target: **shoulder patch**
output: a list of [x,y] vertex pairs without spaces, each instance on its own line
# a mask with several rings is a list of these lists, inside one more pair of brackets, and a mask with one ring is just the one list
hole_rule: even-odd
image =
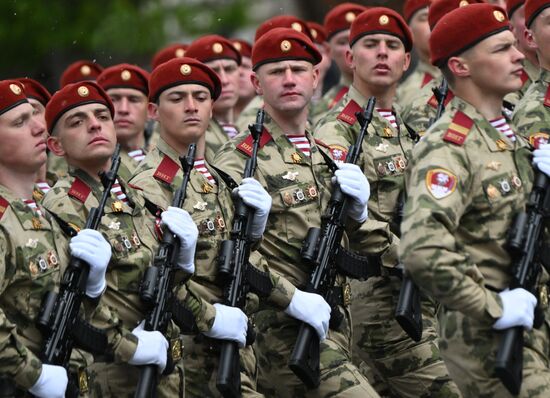
[[349,91],[349,87],[347,86],[341,88],[330,103],[329,102],[328,108],[329,110],[333,108],[343,97]]
[[549,85],[546,92],[544,100],[544,106],[546,107],[550,107],[550,85]]
[[449,196],[455,191],[457,183],[457,178],[454,174],[449,171],[442,168],[436,168],[428,171],[425,180],[426,186],[431,195],[436,199],[439,200]]
[[9,202],[4,198],[0,196],[0,220],[1,220],[9,205]]
[[462,112],[458,110],[454,116],[449,126],[447,131],[443,137],[443,140],[458,145],[463,145],[470,130],[474,122],[466,115]]
[[529,142],[531,146],[535,149],[539,149],[540,145],[546,144],[549,142],[550,136],[548,133],[541,132],[537,132],[535,133],[531,133],[529,136]]
[[75,179],[69,191],[68,190],[68,195],[84,203],[89,195],[91,191],[91,189],[88,185],[78,178],[75,178]]
[[153,177],[157,179],[165,182],[171,184],[180,167],[179,165],[168,156],[164,156],[162,160],[157,168],[154,173]]
[[356,119],[355,113],[359,112],[363,109],[353,100],[351,100],[344,108],[337,118],[338,119],[350,125],[352,125],[356,122],[357,118]]
[[[429,99],[427,103],[429,105],[435,109],[437,109],[438,105],[438,102],[434,94]],[[447,94],[446,98],[444,102],[444,106],[446,107],[450,101],[454,98],[454,93],[449,89],[447,93]]]
[[[253,137],[249,134],[236,148],[240,151],[250,157],[252,154]],[[265,127],[260,138],[259,147],[260,149],[264,146],[270,141],[272,140],[272,137]]]
[[331,156],[334,161],[338,163],[344,162],[346,160],[348,149],[341,145],[337,144],[327,144],[319,139],[315,139],[316,144],[325,148],[328,149]]
[[421,85],[421,89],[435,78],[430,74],[426,72],[425,71]]

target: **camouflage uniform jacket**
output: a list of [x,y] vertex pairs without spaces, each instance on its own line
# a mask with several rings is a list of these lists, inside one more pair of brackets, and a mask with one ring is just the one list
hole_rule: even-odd
[[215,119],[211,119],[208,128],[206,132],[206,140],[205,159],[211,163],[216,154],[223,145],[226,142],[230,140],[229,136],[225,132],[222,127]]
[[[122,179],[120,180],[128,181],[134,173],[138,166],[139,166],[139,162],[128,154],[126,151],[121,149],[120,153],[121,163],[118,173],[118,176]],[[141,149],[146,156],[147,151],[144,149]]]
[[421,60],[420,59],[414,71],[403,81],[399,84],[396,95],[398,104],[403,108],[407,106],[415,97],[422,88],[432,81],[440,78],[441,74],[438,68],[427,63]]
[[[233,212],[233,205],[229,189],[213,168],[209,166],[207,160],[206,165],[217,184],[212,186],[199,171],[193,168],[187,191],[187,196],[183,207],[191,216],[197,225],[199,235],[195,255],[195,275],[186,285],[186,289],[177,294],[181,298],[190,293],[196,300],[195,305],[190,306],[200,331],[209,331],[215,318],[215,310],[212,304],[221,301],[222,291],[217,282],[217,260],[221,241],[229,239]],[[171,205],[174,192],[181,186],[183,175],[178,158],[178,153],[161,138],[156,148],[147,155],[130,182],[139,187],[147,199],[161,209],[165,209]],[[275,288],[270,298],[286,308],[291,299],[283,294],[288,290],[282,281],[274,280]],[[252,251],[250,261],[263,270],[267,269],[263,259],[256,253]]]
[[529,140],[533,145],[537,139],[543,139],[548,140],[550,133],[550,92],[549,88],[550,78],[550,71],[542,70],[540,76],[529,88],[516,107],[512,119],[517,128],[518,133]]
[[[399,127],[398,131],[389,122],[375,110],[362,146],[362,152],[357,164],[362,169],[370,184],[371,192],[368,205],[371,222],[375,220],[387,227],[381,228],[379,224],[374,230],[369,231],[369,244],[365,245],[361,240],[362,251],[378,253],[384,253],[382,257],[384,265],[390,267],[397,265],[397,247],[399,243],[398,230],[397,226],[393,225],[400,195],[404,188],[404,175],[415,141],[409,134],[406,128],[400,120],[398,113],[394,108]],[[368,100],[352,85],[349,91],[340,103],[328,113],[316,127],[315,137],[328,147],[333,159],[340,162],[345,160],[349,146],[355,143],[359,134],[360,126],[355,117],[355,113],[362,110]],[[358,246],[357,242],[353,242],[353,246]]]
[[408,198],[405,209],[400,250],[400,258],[418,285],[449,309],[459,311],[483,323],[492,325],[502,314],[501,300],[496,292],[508,287],[511,259],[505,247],[507,235],[514,217],[519,211],[523,210],[532,185],[533,173],[529,158],[530,150],[526,142],[519,136],[514,144],[493,127],[474,107],[456,96],[441,119],[434,124],[427,134],[414,148],[411,163],[405,177]]
[[339,81],[336,85],[332,87],[322,96],[320,100],[311,106],[309,118],[313,124],[317,123],[321,119],[323,118],[325,114],[331,110],[345,95],[347,93],[351,83],[342,75]]
[[538,66],[534,65],[529,61],[526,58],[523,63],[523,68],[524,70],[521,77],[523,83],[521,88],[519,90],[509,94],[504,98],[504,100],[514,106],[517,106],[519,102],[525,95],[532,82],[536,80],[540,73]]
[[237,128],[239,132],[244,132],[248,131],[248,125],[255,122],[256,116],[258,109],[263,107],[263,98],[260,96],[255,96],[243,110],[237,119],[236,124]]
[[[258,154],[258,165],[255,177],[272,197],[272,205],[266,228],[259,249],[260,253],[267,259],[271,271],[287,279],[297,288],[304,288],[313,269],[301,261],[300,250],[309,227],[319,227],[322,214],[330,197],[332,175],[310,133],[305,131],[311,146],[311,157],[303,155],[289,140],[267,113]],[[222,148],[215,159],[215,166],[230,174],[234,179],[239,180],[246,161],[250,153],[252,141],[251,135],[242,133]],[[351,231],[356,231],[357,223],[349,221],[347,227]],[[344,279],[340,279],[336,284],[341,284]]]
[[42,347],[42,336],[34,324],[41,307],[41,302],[44,294],[58,285],[60,279],[61,265],[65,266],[68,262],[68,247],[67,242],[58,226],[43,208],[40,215],[32,210],[20,199],[4,187],[0,185],[0,360],[0,374],[5,374],[21,388],[26,390],[34,385],[41,373],[41,362],[37,357]]
[[52,187],[58,179],[67,177],[68,171],[68,167],[64,157],[58,156],[50,152],[47,158],[47,181]]

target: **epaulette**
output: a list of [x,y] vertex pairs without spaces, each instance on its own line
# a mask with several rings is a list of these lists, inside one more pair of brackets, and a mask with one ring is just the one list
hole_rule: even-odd
[[1,196],[0,197],[0,220],[1,220],[9,205],[9,203],[6,199]]
[[88,185],[78,178],[75,178],[75,179],[68,193],[68,195],[84,203],[89,195],[91,191],[91,189]]
[[128,187],[132,188],[136,190],[143,191],[143,188],[140,187],[136,185],[129,183],[127,183]]
[[329,145],[325,143],[321,140],[317,138],[314,138],[315,143],[318,145],[328,149],[329,147]]
[[425,71],[421,85],[421,89],[422,88],[433,80],[435,78],[432,75],[426,72]]
[[[248,135],[236,148],[240,151],[248,156],[252,156],[252,151],[253,139],[252,135]],[[259,148],[261,148],[267,144],[272,138],[269,132],[264,128],[263,132],[262,132],[259,144]]]
[[171,184],[180,167],[179,165],[168,156],[164,156],[164,157],[155,171],[153,177],[157,179],[165,182]]
[[443,140],[460,146],[464,143],[467,136],[470,130],[474,123],[473,120],[466,115],[462,111],[457,111],[452,120],[444,136],[443,135]]
[[355,123],[357,119],[355,115],[356,113],[361,111],[363,109],[353,100],[351,100],[344,108],[337,118],[338,119],[350,125],[356,124]]
[[[432,107],[435,109],[437,109],[438,105],[438,101],[434,93],[430,98],[427,103]],[[444,102],[444,106],[446,107],[450,101],[454,98],[454,93],[450,90],[448,90],[447,95]]]
[[328,108],[329,110],[333,108],[343,97],[349,91],[349,87],[347,86],[343,86],[338,92],[330,103],[329,102]]
[[550,84],[549,87],[547,89],[544,100],[544,106],[546,107],[550,107]]

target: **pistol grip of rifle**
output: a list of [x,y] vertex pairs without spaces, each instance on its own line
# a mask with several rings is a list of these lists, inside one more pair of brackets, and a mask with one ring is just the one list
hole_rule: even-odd
[[320,341],[317,332],[308,324],[302,323],[300,327],[297,339],[289,361],[289,367],[302,382],[309,388],[317,388],[320,383]]
[[333,330],[338,330],[340,327],[344,319],[344,317],[341,311],[340,310],[338,305],[334,305],[332,306],[331,307],[331,311],[329,323],[329,328]]
[[408,334],[410,338],[417,342],[421,340],[423,327],[422,320],[422,315],[420,297],[420,293],[417,286],[414,283],[411,278],[406,275],[403,278],[395,313],[395,318],[404,331]]
[[246,346],[252,345],[255,342],[257,334],[253,324],[249,321],[248,324],[246,340]]
[[519,394],[522,382],[523,360],[523,327],[519,326],[502,331],[500,343],[495,362],[494,370],[496,375],[511,394],[515,395]]

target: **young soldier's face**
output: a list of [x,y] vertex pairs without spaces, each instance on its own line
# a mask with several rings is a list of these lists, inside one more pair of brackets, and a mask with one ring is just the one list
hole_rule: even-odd
[[288,60],[264,64],[258,68],[252,79],[257,92],[263,96],[264,102],[277,111],[295,113],[300,112],[308,106],[314,91],[318,84],[319,70],[313,66],[309,61]]
[[239,68],[239,82],[238,86],[239,98],[251,98],[256,95],[254,87],[251,81],[252,69],[252,63],[250,57],[243,57],[242,62]]
[[64,156],[69,164],[80,168],[101,167],[109,160],[113,153],[117,142],[114,124],[109,110],[104,104],[92,103],[79,106],[66,112],[61,116],[48,140],[48,146],[52,152],[58,156]]
[[531,28],[527,32],[526,38],[530,48],[536,50],[539,61],[542,67],[546,69],[550,68],[550,8],[546,8],[536,17],[531,25]]
[[428,7],[425,7],[414,14],[410,21],[409,26],[413,36],[414,47],[425,59],[429,59],[430,52],[429,49],[429,43],[430,29],[428,19]]
[[337,65],[340,71],[347,74],[351,75],[352,71],[346,60],[346,53],[350,50],[349,41],[349,29],[336,33],[329,41],[329,53],[330,57]]
[[141,134],[144,134],[145,125],[147,121],[147,110],[148,100],[144,93],[138,90],[129,88],[115,88],[107,90],[107,94],[111,97],[115,110],[114,121],[117,137],[120,142],[125,142],[133,139]]
[[39,117],[29,103],[24,103],[0,115],[0,140],[2,143],[0,146],[0,165],[6,168],[28,173],[37,172],[46,161],[46,141],[47,135],[43,116]]
[[204,86],[196,84],[183,84],[163,91],[159,97],[158,104],[150,103],[149,106],[150,117],[158,121],[161,127],[161,135],[169,140],[186,144],[197,142],[199,138],[203,137],[207,128],[212,115],[212,109],[213,101],[209,90]]
[[403,42],[395,36],[384,34],[369,34],[358,40],[347,54],[348,59],[354,74],[354,80],[358,79],[368,86],[374,87],[378,89],[389,88],[396,85],[404,73],[408,69],[410,62],[410,53],[406,53]]
[[522,85],[521,76],[522,66],[521,62],[525,57],[514,47],[515,39],[511,31],[504,31],[488,38],[482,41],[463,55],[467,69],[472,80],[480,90],[485,94],[503,96],[509,93],[520,89]]
[[214,113],[219,112],[226,112],[236,105],[239,95],[239,66],[236,61],[228,59],[222,59],[209,62],[205,62],[205,64],[215,71],[220,79],[222,86],[222,91],[220,96],[214,103]]

